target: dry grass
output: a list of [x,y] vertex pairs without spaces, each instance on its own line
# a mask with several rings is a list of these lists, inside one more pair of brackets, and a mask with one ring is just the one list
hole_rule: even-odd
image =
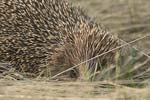
[[0,80],[0,100],[27,100],[25,99],[32,100],[55,100],[53,99],[60,100],[84,100],[148,100],[150,99],[149,94],[150,96],[150,92],[149,87],[145,88],[130,88],[125,86],[119,85],[115,84],[117,83],[109,82],[71,82],[43,81],[30,80],[20,81],[12,81]]

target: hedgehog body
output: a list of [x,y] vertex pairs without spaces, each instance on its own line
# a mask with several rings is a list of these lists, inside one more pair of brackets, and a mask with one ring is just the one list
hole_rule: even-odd
[[[64,0],[1,0],[0,3],[0,60],[5,62],[6,61],[10,62],[18,71],[40,73],[41,69],[49,67],[55,74],[60,71],[57,70],[71,67],[91,58],[97,55],[99,55],[110,50],[114,48],[118,45],[118,40],[113,37],[112,34],[107,31],[103,26],[96,23],[82,11],[82,9],[74,7],[71,4]],[[114,56],[115,52],[111,52],[98,58],[84,64],[78,67],[78,73],[82,74],[86,67],[88,69],[93,69],[97,64],[101,64],[105,62],[110,62]]]

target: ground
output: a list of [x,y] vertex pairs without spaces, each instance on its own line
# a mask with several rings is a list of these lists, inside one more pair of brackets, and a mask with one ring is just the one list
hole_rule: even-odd
[[150,91],[147,86],[147,88],[142,89],[128,88],[130,87],[116,85],[112,83],[110,85],[106,85],[109,83],[107,82],[69,82],[51,81],[31,80],[19,81],[1,80],[0,83],[0,100],[150,100]]

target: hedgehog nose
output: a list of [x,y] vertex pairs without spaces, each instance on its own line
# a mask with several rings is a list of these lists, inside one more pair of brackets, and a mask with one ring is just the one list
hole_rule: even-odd
[[79,70],[77,71],[79,71],[79,75],[77,79],[79,81],[89,81],[90,79],[90,71],[89,71],[87,66],[83,65],[81,66],[79,66]]

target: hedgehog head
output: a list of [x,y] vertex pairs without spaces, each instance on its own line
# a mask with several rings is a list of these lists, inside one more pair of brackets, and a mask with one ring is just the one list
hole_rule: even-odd
[[[66,45],[64,52],[64,58],[67,64],[65,65],[69,65],[71,67],[76,65],[80,65],[74,69],[78,75],[75,75],[80,79],[86,80],[85,78],[89,79],[91,74],[95,71],[99,71],[104,67],[105,67],[112,62],[116,51],[112,51],[108,53],[104,54],[104,53],[109,51],[115,48],[118,44],[117,39],[114,38],[110,33],[105,30],[100,26],[96,24],[92,24],[92,25],[85,23],[87,24],[83,24],[79,26],[81,27],[75,28],[76,32],[73,34],[68,35],[65,45]],[[94,59],[91,59],[92,58],[98,56],[99,54],[100,56]],[[85,62],[86,63],[84,63],[81,62]],[[90,58],[91,60],[89,60]]]

